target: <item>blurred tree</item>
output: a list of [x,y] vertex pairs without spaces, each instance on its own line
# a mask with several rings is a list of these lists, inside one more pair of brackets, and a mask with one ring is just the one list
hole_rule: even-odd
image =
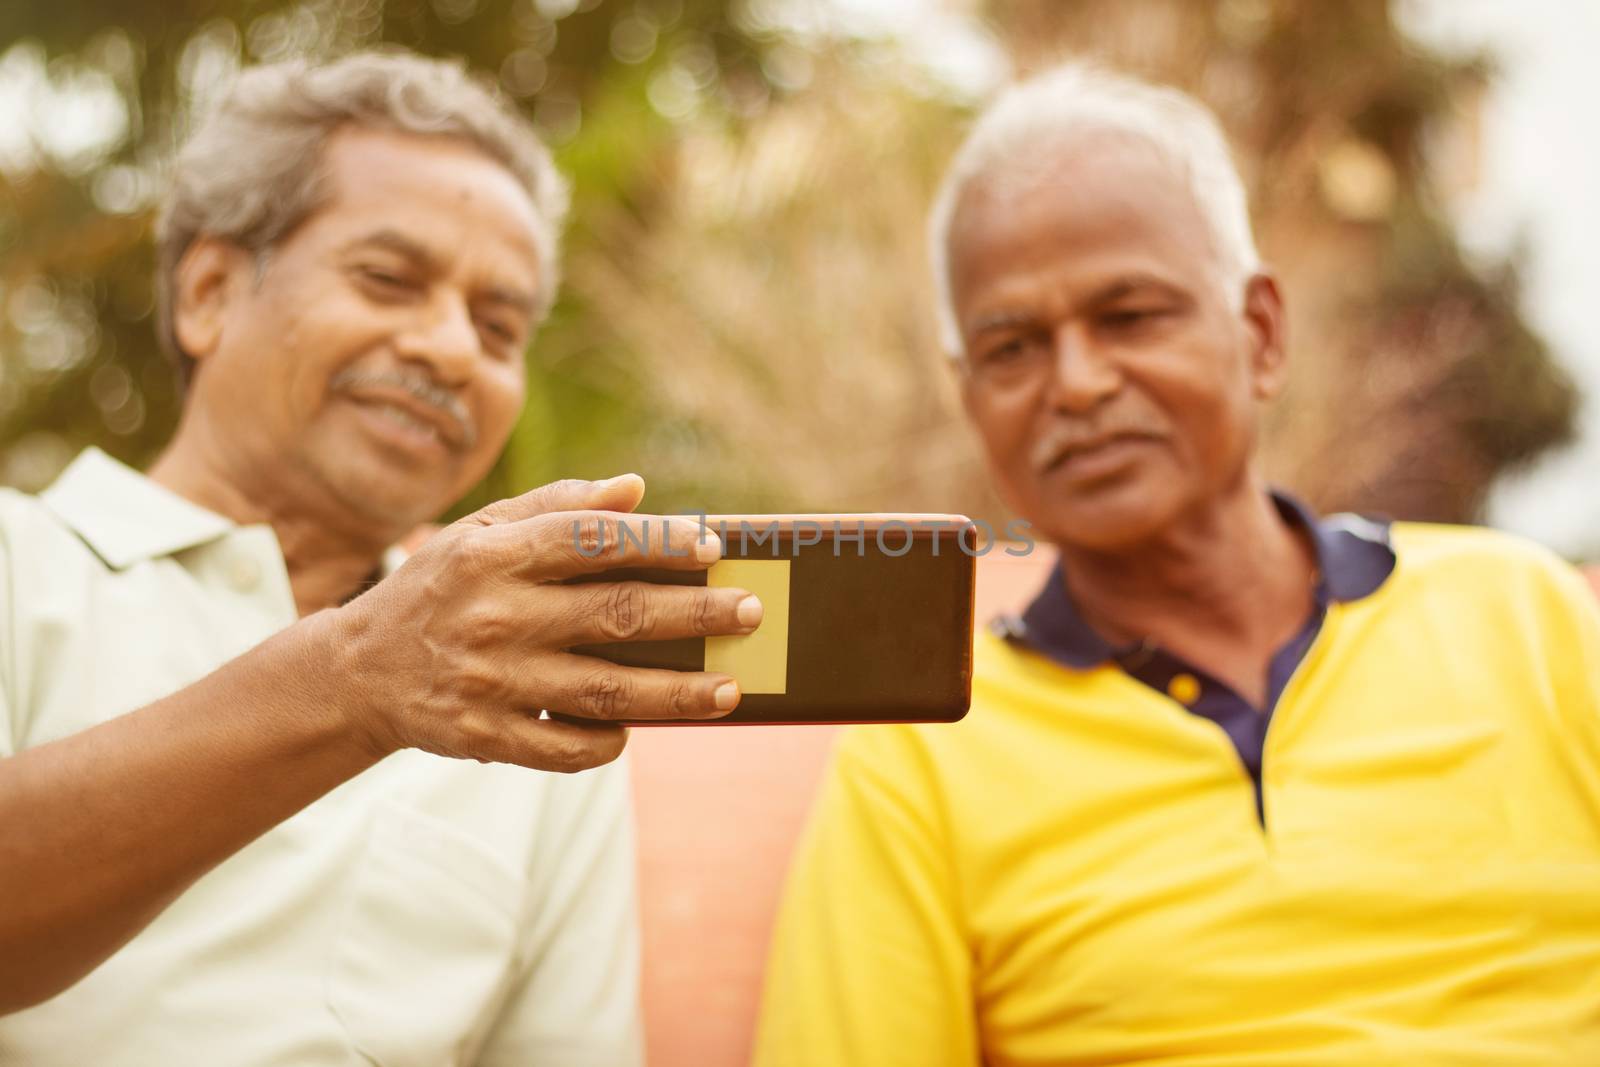
[[[659,159],[674,132],[671,116],[693,107],[736,119],[764,101],[770,90],[759,50],[722,4],[708,0],[656,0],[602,5],[593,0],[188,0],[182,3],[25,2],[0,6],[0,81],[28,103],[19,134],[0,142],[0,463],[0,481],[36,490],[81,447],[94,442],[135,465],[150,461],[175,426],[180,397],[152,333],[153,292],[150,229],[168,161],[192,122],[243,62],[327,56],[374,44],[399,44],[430,54],[463,57],[529,110],[577,187],[567,249],[575,254],[591,239],[591,220],[619,213],[647,217],[660,186]],[[629,465],[631,446],[662,416],[644,402],[631,354],[606,345],[578,291],[568,290],[530,357],[530,402],[506,457],[463,508],[559,475],[595,473]],[[53,126],[66,116],[92,127],[87,142],[56,136]]]
[[[464,507],[558,476],[639,469],[657,507],[958,509],[999,518],[934,341],[922,213],[973,102],[886,42],[849,37],[816,0],[190,0],[163,4],[14,2],[0,10],[0,96],[23,85],[34,115],[0,143],[0,481],[37,488],[85,442],[145,463],[171,432],[178,398],[150,331],[149,218],[173,144],[239,63],[394,41],[432,54],[462,55],[527,106],[576,183],[566,254],[570,285],[530,355],[531,400],[504,460]],[[1262,249],[1285,278],[1293,324],[1294,380],[1267,427],[1270,472],[1322,504],[1438,519],[1472,519],[1493,476],[1570,435],[1576,392],[1519,317],[1512,275],[1487,276],[1465,267],[1437,202],[1437,152],[1489,74],[1481,64],[1446,63],[1407,47],[1382,0],[1332,5],[1306,0],[949,0],[948,9],[983,20],[1023,71],[1064,52],[1085,54],[1195,90],[1224,116],[1255,188]]]
[[[1190,89],[1214,105],[1230,129],[1255,200],[1261,250],[1284,279],[1291,319],[1291,389],[1268,417],[1263,452],[1270,476],[1330,510],[1357,509],[1439,521],[1472,521],[1496,475],[1571,437],[1577,390],[1519,315],[1514,273],[1473,271],[1463,261],[1438,199],[1440,183],[1473,161],[1450,157],[1489,72],[1481,62],[1447,62],[1412,49],[1395,28],[1385,0],[1329,5],[1297,0],[998,0],[964,5],[983,14],[1022,73],[1073,53]],[[662,401],[722,431],[738,450],[692,453],[740,501],[760,501],[760,482],[810,506],[996,510],[937,358],[922,237],[924,212],[965,113],[869,51],[835,48],[815,57],[812,87],[775,103],[758,125],[693,131],[676,141],[677,175],[652,218],[573,257],[573,280],[631,348],[654,347],[669,357],[651,365]]]
[[1325,4],[1302,0],[1076,0],[995,0],[989,5],[1022,69],[1034,68],[1066,50],[1100,56],[1120,67],[1177,84],[1209,102],[1225,121],[1255,193],[1254,214],[1263,255],[1284,277],[1291,322],[1291,387],[1269,422],[1265,452],[1270,472],[1328,509],[1367,509],[1420,520],[1467,521],[1477,518],[1494,477],[1572,438],[1578,399],[1577,388],[1521,318],[1513,271],[1475,272],[1462,258],[1440,196],[1476,164],[1470,133],[1481,92],[1492,73],[1484,60],[1447,61],[1420,51],[1397,30],[1389,0]]

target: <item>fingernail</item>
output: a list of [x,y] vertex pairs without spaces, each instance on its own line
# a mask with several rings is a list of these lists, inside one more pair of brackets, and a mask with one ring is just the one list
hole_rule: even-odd
[[695,558],[702,563],[714,563],[721,559],[722,553],[722,547],[721,540],[714,534],[702,531],[697,540],[695,551]]
[[730,710],[736,706],[739,701],[739,689],[735,682],[730,681],[722,684],[714,691],[714,701],[717,709],[725,711]]
[[604,480],[598,483],[601,487],[610,488],[615,486],[628,479],[640,477],[632,473],[625,473]]
[[736,607],[736,617],[741,626],[753,630],[759,626],[763,617],[763,607],[759,599],[753,595],[746,595],[738,603]]

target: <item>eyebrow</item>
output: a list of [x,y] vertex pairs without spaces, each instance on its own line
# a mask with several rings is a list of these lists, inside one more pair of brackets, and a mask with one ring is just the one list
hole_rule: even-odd
[[[1138,273],[1117,278],[1089,295],[1080,302],[1080,306],[1089,307],[1111,303],[1144,289],[1155,289],[1172,299],[1187,299],[1187,294],[1180,288],[1153,274]],[[988,333],[1036,326],[1039,320],[1036,315],[1025,312],[1002,310],[977,316],[969,326],[972,336],[981,336]]]
[[364,235],[349,242],[340,249],[341,252],[348,252],[366,246],[374,246],[393,251],[415,261],[424,268],[433,269],[438,266],[438,258],[423,245],[393,229],[382,229]]
[[1155,289],[1172,298],[1184,298],[1188,295],[1183,290],[1162,278],[1152,274],[1140,273],[1119,278],[1092,294],[1084,303],[1093,305],[1112,302],[1125,297],[1143,289]]
[[530,316],[534,313],[537,305],[533,296],[523,291],[499,286],[492,286],[485,289],[483,293],[484,298],[490,302],[509,306]]
[[1000,311],[979,316],[973,322],[970,328],[973,335],[980,336],[986,333],[1027,327],[1036,324],[1038,318],[1030,314],[1006,311]]
[[[440,266],[439,258],[423,245],[393,229],[385,228],[370,233],[348,242],[340,251],[346,253],[362,247],[377,247],[389,250],[408,258],[430,273],[438,273]],[[511,287],[493,285],[482,289],[482,297],[492,303],[505,305],[531,315],[538,305],[533,294]]]

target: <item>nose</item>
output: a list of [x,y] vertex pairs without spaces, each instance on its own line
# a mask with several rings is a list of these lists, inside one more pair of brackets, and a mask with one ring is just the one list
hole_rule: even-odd
[[1088,413],[1117,392],[1122,385],[1122,375],[1114,360],[1100,348],[1079,324],[1069,322],[1054,333],[1054,362],[1050,383],[1050,402],[1059,410],[1073,414]]
[[418,319],[397,339],[398,354],[405,360],[426,364],[439,384],[447,387],[463,385],[471,375],[481,354],[480,339],[465,301],[456,295],[445,295],[419,309]]

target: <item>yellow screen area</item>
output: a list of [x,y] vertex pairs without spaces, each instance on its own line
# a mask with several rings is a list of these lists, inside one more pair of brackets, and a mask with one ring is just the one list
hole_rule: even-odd
[[790,560],[728,560],[718,561],[709,568],[707,582],[709,587],[740,587],[756,595],[764,606],[763,621],[754,633],[741,636],[710,637],[705,640],[705,671],[730,673],[745,694],[781,694],[786,692],[789,618]]

